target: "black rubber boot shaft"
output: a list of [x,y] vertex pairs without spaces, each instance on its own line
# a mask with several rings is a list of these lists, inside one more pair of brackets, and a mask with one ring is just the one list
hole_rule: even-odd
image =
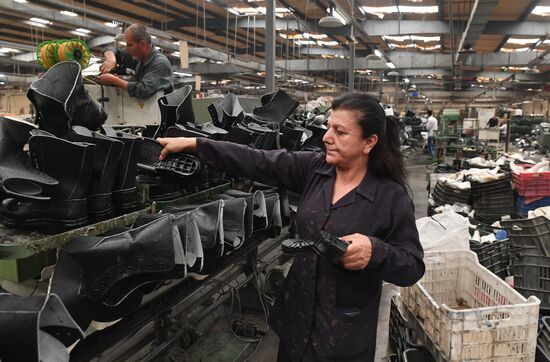
[[121,157],[123,146],[123,142],[89,130],[80,126],[75,126],[68,137],[73,141],[85,142],[97,145],[94,153],[92,174],[88,192],[88,209],[90,221],[95,222],[111,218],[114,216],[114,208],[112,198],[112,193],[119,161]]
[[50,199],[48,195],[44,194],[44,187],[58,184],[57,180],[32,166],[28,155],[23,149],[31,136],[30,131],[37,128],[33,124],[23,121],[13,119],[6,117],[0,117],[0,190],[9,196],[23,197],[40,200],[45,200]]
[[88,221],[87,204],[88,189],[92,173],[95,145],[84,143],[71,142],[35,129],[29,141],[30,156],[32,164],[37,166],[41,171],[50,175],[59,181],[59,184],[45,187],[45,192],[51,199],[47,201],[29,200],[10,198],[3,200],[0,207],[0,221],[7,226],[28,229],[39,229],[44,232],[53,233],[70,229],[85,225]]
[[194,112],[192,106],[192,100],[191,96],[192,92],[192,87],[188,85],[181,88],[173,92],[160,97],[157,101],[160,109],[161,117],[161,123],[158,128],[154,138],[161,137],[165,137],[168,129],[169,128],[177,124],[184,124],[187,122],[194,124],[195,120]]
[[36,110],[36,119],[40,129],[47,131],[59,137],[65,137],[71,130],[72,126],[77,125],[83,126],[91,130],[96,130],[106,121],[107,115],[99,103],[92,99],[84,87],[80,65],[74,61],[67,61],[56,64],[51,68],[39,79],[33,82],[27,92],[27,96]]

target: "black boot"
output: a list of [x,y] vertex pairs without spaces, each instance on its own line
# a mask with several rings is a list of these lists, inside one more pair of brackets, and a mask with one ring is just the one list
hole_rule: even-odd
[[255,191],[252,193],[248,193],[241,191],[231,189],[226,191],[225,194],[234,197],[241,197],[245,198],[247,207],[246,206],[245,221],[245,237],[247,241],[252,234],[266,229],[268,225],[268,219],[266,202],[265,197],[262,191]]
[[193,216],[193,211],[188,211],[175,214],[164,212],[161,214],[147,214],[142,216],[134,222],[134,227],[139,227],[163,216],[170,215],[172,221],[172,225],[176,228],[184,251],[184,257],[185,263],[177,265],[170,271],[165,274],[165,279],[177,279],[182,278],[186,275],[188,271],[193,272],[197,272],[202,269],[204,260],[204,255],[200,232],[199,228]]
[[285,124],[281,129],[280,143],[281,147],[291,152],[299,150],[299,149],[303,143],[302,140],[306,134],[306,139],[312,136],[312,132],[302,127],[297,126],[290,124]]
[[278,138],[278,131],[274,130],[262,125],[252,122],[247,124],[239,123],[234,126],[225,138],[226,141],[247,145],[252,148],[268,150],[277,148]]
[[199,230],[201,243],[204,255],[204,261],[202,266],[199,271],[194,268],[191,271],[193,278],[201,279],[208,275],[222,265],[222,259],[225,254],[225,246],[224,227],[223,222],[224,218],[223,214],[224,200],[216,200],[205,204],[197,205],[181,205],[164,208],[162,212],[174,212],[178,216],[180,212],[189,213],[195,222]]
[[0,294],[0,353],[0,361],[69,361],[69,356],[66,349],[67,345],[63,343],[67,336],[74,336],[75,340],[84,337],[83,331],[79,328],[56,294],[26,297],[19,297],[8,294]]
[[87,143],[71,142],[54,136],[44,131],[35,130],[29,141],[31,162],[44,172],[50,175],[59,181],[58,185],[48,186],[45,192],[52,199],[48,201],[26,200],[13,198],[3,199],[0,208],[0,222],[11,227],[30,229],[38,229],[45,232],[58,232],[86,225],[88,221],[87,204],[88,189],[92,171],[95,146]]
[[178,199],[186,195],[186,190],[180,179],[172,177],[157,176],[146,174],[140,174],[136,176],[136,182],[138,185],[142,185],[148,188],[148,201],[169,201]]
[[219,199],[224,200],[223,223],[225,245],[225,249],[230,252],[241,247],[245,241],[246,235],[246,229],[245,225],[247,202],[244,197],[233,197],[226,194],[219,194],[212,197],[215,200]]
[[113,190],[113,202],[116,214],[121,215],[135,211],[138,207],[137,198],[136,179],[137,161],[139,156],[140,148],[142,144],[142,139],[131,134],[116,131],[109,127],[103,127],[105,134],[110,137],[123,142],[123,147],[121,156],[118,163]]
[[185,86],[158,99],[158,103],[161,115],[161,123],[158,128],[154,138],[161,137],[165,137],[168,129],[176,124],[183,124],[186,122],[195,123],[195,118],[192,106],[192,100],[191,98],[192,86]]
[[11,196],[29,198],[39,200],[48,200],[49,196],[44,194],[44,187],[58,184],[57,180],[39,170],[31,165],[30,159],[26,152],[22,149],[28,142],[30,135],[30,131],[37,127],[27,122],[4,117],[0,117],[0,161],[0,189],[7,197]]
[[172,219],[167,215],[138,227],[134,228],[122,233],[108,236],[94,236],[76,237],[65,248],[70,256],[80,264],[84,271],[84,276],[79,293],[97,301],[103,300],[109,294],[116,293],[116,289],[123,288],[124,279],[135,276],[168,272],[173,269],[177,262],[184,263],[183,248],[174,237]]
[[239,102],[238,98],[235,94],[229,93],[221,99],[208,106],[208,109],[214,125],[223,129],[230,131],[234,124],[241,121],[244,117],[244,112],[242,107]]
[[282,90],[279,90],[275,92],[266,94],[261,97],[261,106],[255,108],[251,114],[246,114],[247,117],[261,123],[275,123],[282,125],[289,116],[295,111],[299,104],[299,103]]
[[[162,215],[156,220],[132,229],[123,230],[120,233],[106,236],[77,236],[62,247],[55,271],[52,277],[50,290],[58,294],[81,327],[86,330],[92,320],[99,319],[103,321],[117,319],[129,314],[132,310],[115,308],[137,287],[153,280],[160,281],[165,273],[173,269],[176,264],[176,252],[183,253],[181,246],[175,241],[171,218]],[[143,294],[132,297],[132,302],[140,299]],[[103,305],[106,300],[110,305]],[[103,309],[101,316],[97,315]],[[180,262],[184,262],[182,257]]]
[[84,86],[82,78],[80,65],[74,61],[68,61],[55,64],[39,79],[33,82],[27,92],[27,96],[36,110],[36,117],[39,128],[49,132],[59,137],[65,137],[70,131],[72,126],[77,125],[83,126],[91,130],[96,130],[103,124],[107,117],[102,107],[90,97]]
[[190,212],[198,227],[200,233],[203,249],[212,250],[215,254],[219,256],[223,255],[224,249],[223,209],[224,205],[224,200],[217,200],[208,203],[197,205],[179,205],[164,207],[163,212],[178,214],[182,212]]
[[73,131],[67,136],[70,140],[74,141],[91,143],[96,145],[96,149],[94,155],[92,176],[88,192],[88,209],[90,221],[96,222],[114,217],[114,210],[112,193],[118,166],[124,144],[120,141],[92,131],[80,126],[74,126]]
[[312,135],[307,139],[301,147],[300,150],[307,151],[321,152],[325,152],[325,146],[323,140],[323,138],[327,130],[325,126],[312,123],[306,126],[306,129],[310,131]]

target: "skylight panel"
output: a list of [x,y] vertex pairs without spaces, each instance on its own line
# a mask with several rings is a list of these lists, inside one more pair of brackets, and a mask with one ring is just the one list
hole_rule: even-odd
[[507,43],[512,44],[524,45],[529,44],[533,44],[537,43],[540,39],[541,38],[531,38],[527,39],[517,38],[509,38],[507,42]]
[[533,10],[531,14],[535,15],[544,16],[550,16],[550,6],[536,6]]
[[504,47],[500,49],[500,51],[505,52],[510,52],[508,53],[517,52],[522,52],[529,51],[530,49],[529,47],[517,48],[504,48]]
[[412,41],[431,42],[436,42],[440,41],[440,36],[423,36],[411,35],[410,37]]
[[404,13],[425,14],[438,13],[439,9],[437,5],[433,6],[399,6],[399,12]]

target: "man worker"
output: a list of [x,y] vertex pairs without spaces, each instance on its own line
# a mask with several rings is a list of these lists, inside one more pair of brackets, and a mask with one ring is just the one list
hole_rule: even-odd
[[433,157],[435,156],[434,147],[434,132],[438,130],[438,123],[437,119],[433,116],[433,111],[429,109],[428,108],[427,113],[428,119],[426,123],[426,129],[428,133],[427,150],[428,154]]
[[117,63],[121,63],[124,56],[124,51],[119,49],[114,50],[108,50],[104,52],[105,60],[100,68],[101,74],[98,78],[98,82],[104,85],[113,85],[123,89],[127,90],[130,96],[141,99],[149,98],[160,90],[164,90],[165,95],[173,91],[171,65],[169,60],[163,55],[152,45],[151,36],[147,31],[145,26],[140,24],[133,24],[128,27],[124,33],[124,37],[126,44],[125,51],[138,61],[133,75],[129,81],[123,79],[114,74],[109,73],[116,67]]

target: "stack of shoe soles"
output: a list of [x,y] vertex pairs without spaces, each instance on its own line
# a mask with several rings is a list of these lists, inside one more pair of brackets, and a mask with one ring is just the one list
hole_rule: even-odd
[[[3,199],[0,208],[0,222],[11,227],[33,229],[49,233],[64,231],[133,211],[137,208],[135,180],[136,159],[141,140],[134,136],[103,128],[103,134],[95,132],[105,120],[107,116],[100,105],[92,99],[84,88],[79,64],[73,61],[59,63],[46,72],[43,77],[32,83],[27,94],[36,110],[37,128],[32,124],[7,118],[0,119],[0,147],[6,157],[2,159],[0,169],[0,187]],[[28,153],[24,150],[28,144]]]
[[[0,119],[0,148],[4,157],[0,166],[0,187],[3,199],[0,205],[0,223],[10,227],[37,230],[48,233],[55,233],[71,229],[133,211],[137,208],[135,179],[136,159],[141,139],[131,135],[118,133],[107,136],[80,126],[75,126],[64,134],[64,138],[36,128],[33,124],[4,117]],[[28,154],[24,149],[28,143]]]
[[177,154],[170,154],[167,159],[160,161],[159,157],[163,147],[157,141],[148,138],[144,138],[138,157],[137,163],[140,173],[137,177],[137,182],[141,184],[149,184],[149,199],[152,201],[162,201],[173,200],[188,194],[196,192],[201,188],[208,188],[209,184],[208,179],[208,174],[197,157],[192,155],[183,153]]

